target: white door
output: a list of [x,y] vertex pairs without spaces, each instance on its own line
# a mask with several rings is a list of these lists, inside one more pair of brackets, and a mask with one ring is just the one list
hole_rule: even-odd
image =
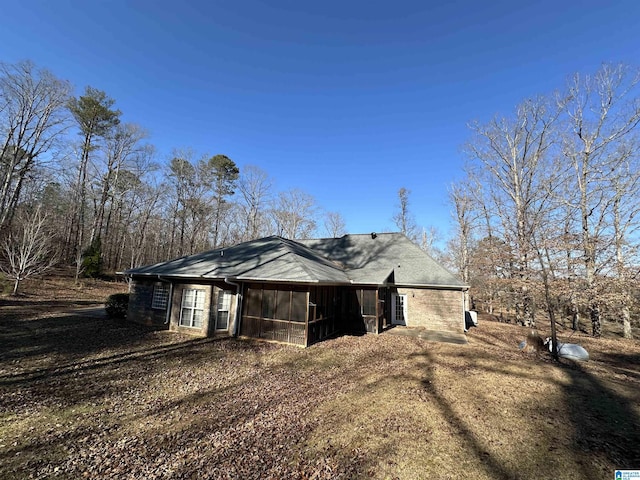
[[407,325],[407,294],[392,294],[392,324],[397,325]]

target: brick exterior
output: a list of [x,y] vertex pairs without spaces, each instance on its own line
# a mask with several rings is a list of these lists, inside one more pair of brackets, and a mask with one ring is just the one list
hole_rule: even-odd
[[[197,336],[207,337],[230,336],[236,334],[236,307],[237,297],[234,287],[223,282],[203,283],[174,283],[170,303],[171,310],[168,325],[166,310],[152,308],[154,286],[161,282],[135,279],[133,283],[129,304],[128,318],[133,321],[147,325],[164,326],[170,330]],[[356,330],[374,333],[381,333],[384,326],[388,324],[393,317],[391,297],[392,293],[405,294],[407,303],[407,317],[406,326],[411,327],[422,327],[432,330],[459,332],[464,331],[464,320],[463,293],[459,290],[450,290],[440,289],[391,287],[381,289],[376,297],[378,308],[378,317],[362,317],[359,304],[353,302],[353,288],[343,290],[342,307],[336,313],[336,320],[348,331]],[[201,327],[196,328],[179,325],[183,292],[186,289],[196,289],[204,291],[204,313]],[[227,330],[216,330],[217,304],[218,294],[224,290],[235,292],[231,299]],[[353,314],[352,310],[357,307],[357,319],[363,325],[356,329],[353,322]],[[390,318],[385,317],[390,314]]]
[[447,290],[404,288],[398,288],[397,293],[407,295],[407,326],[414,327],[424,327],[433,330],[460,332],[464,331],[464,317],[463,294],[460,290]]
[[[186,283],[184,284],[174,284],[172,303],[170,327],[171,330],[198,336],[231,336],[235,331],[236,316],[235,313],[236,303],[235,294],[235,287],[224,283],[204,284]],[[201,328],[186,327],[180,325],[180,315],[183,291],[186,289],[196,289],[205,291],[204,304],[204,314]],[[234,295],[231,302],[229,314],[229,328],[226,330],[216,330],[217,304],[218,293],[223,290],[229,290],[234,291]]]
[[130,295],[127,318],[137,323],[152,326],[160,326],[165,325],[166,317],[167,313],[165,309],[156,309],[152,308],[153,293],[155,285],[160,285],[160,282],[154,281],[134,281]]

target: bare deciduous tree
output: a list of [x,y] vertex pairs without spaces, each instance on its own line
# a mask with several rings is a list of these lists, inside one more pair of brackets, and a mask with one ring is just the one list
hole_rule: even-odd
[[[449,197],[454,209],[455,232],[454,241],[455,262],[456,268],[466,285],[470,285],[470,257],[473,240],[472,231],[474,224],[474,207],[475,203],[470,192],[469,186],[465,184],[453,184],[449,190]],[[465,304],[467,308],[471,308],[468,289],[465,292]]]
[[[574,75],[563,93],[524,102],[512,117],[496,119],[484,125],[472,125],[475,135],[468,147],[471,162],[466,170],[475,212],[471,226],[479,239],[469,254],[470,283],[481,290],[491,309],[495,300],[516,312],[516,318],[526,323],[534,308],[543,304],[550,319],[570,315],[573,328],[578,328],[582,312],[590,317],[593,336],[600,336],[602,317],[622,322],[624,335],[630,335],[633,308],[637,307],[635,277],[640,261],[638,257],[640,162],[640,144],[637,133],[640,122],[640,72],[621,65],[604,65],[594,76]],[[463,198],[456,194],[452,200],[459,216]],[[455,245],[464,250],[463,242],[458,240]]]
[[4,259],[0,264],[0,268],[8,278],[14,281],[13,294],[17,294],[21,281],[44,272],[55,264],[57,260],[52,248],[52,234],[47,229],[46,222],[47,218],[39,205],[33,212],[21,212],[16,218],[14,229],[3,241],[1,246]]
[[514,262],[513,279],[518,282],[519,297],[516,303],[517,320],[527,324],[534,324],[532,302],[528,282],[530,276],[529,265],[531,261],[532,235],[531,226],[536,223],[535,217],[540,210],[541,199],[547,194],[543,180],[549,157],[547,153],[553,142],[553,128],[559,112],[544,98],[526,101],[518,107],[514,118],[496,118],[485,125],[476,123],[471,127],[475,135],[473,141],[468,144],[467,149],[470,159],[476,163],[469,168],[469,174],[476,182],[487,186],[488,197],[484,199],[485,206],[491,211],[491,218],[497,220],[494,230],[499,230],[502,238],[510,244],[516,256]]
[[64,132],[68,126],[65,106],[71,91],[69,83],[59,79],[46,70],[37,70],[31,62],[23,62],[13,65],[0,63],[0,227],[8,228],[20,200],[24,183],[28,176],[42,159],[43,154],[49,151]]
[[623,337],[632,339],[631,324],[631,308],[633,300],[630,286],[633,282],[633,276],[629,267],[633,259],[637,260],[639,246],[637,242],[630,241],[639,230],[640,226],[635,219],[640,212],[640,204],[638,190],[640,183],[640,166],[636,157],[635,162],[625,162],[621,169],[621,175],[615,175],[611,180],[611,184],[614,194],[612,217],[614,234],[613,238],[615,253],[615,266],[616,280],[615,303],[620,313],[623,325]]
[[238,189],[240,196],[239,204],[243,214],[244,232],[242,236],[243,241],[251,240],[267,234],[268,219],[266,217],[268,205],[272,192],[272,181],[266,172],[255,165],[250,165],[243,168],[238,183]]
[[439,259],[443,258],[443,252],[436,245],[440,240],[442,236],[440,232],[437,227],[431,225],[427,227],[423,227],[420,236],[419,247],[424,251],[434,258]]
[[285,192],[280,192],[274,204],[271,212],[274,223],[276,227],[277,234],[285,238],[294,239],[303,239],[312,237],[315,233],[316,229],[316,223],[314,219],[318,209],[314,198],[310,195],[298,189],[293,189]]
[[395,224],[401,232],[411,240],[411,241],[416,242],[418,237],[417,233],[418,229],[414,217],[409,209],[409,201],[410,191],[402,186],[398,191],[398,199],[397,212],[392,218]]
[[106,138],[104,149],[104,162],[100,165],[94,162],[95,171],[94,175],[95,181],[91,183],[97,190],[94,196],[94,208],[93,223],[90,235],[90,244],[96,237],[100,238],[105,234],[109,233],[105,229],[105,217],[109,216],[108,206],[112,199],[114,186],[119,184],[119,176],[122,171],[128,168],[131,170],[132,165],[138,155],[142,154],[150,146],[144,145],[140,142],[147,136],[146,132],[138,125],[126,123],[115,126],[111,135]]
[[339,212],[331,211],[326,213],[324,223],[325,230],[329,237],[336,238],[340,237],[346,234],[346,224],[343,216]]
[[562,137],[562,154],[571,167],[571,171],[566,180],[576,194],[568,203],[580,218],[580,237],[588,300],[587,307],[592,324],[593,336],[601,336],[601,315],[598,297],[598,276],[604,264],[603,248],[610,233],[612,209],[619,194],[609,184],[611,178],[619,173],[630,154],[637,154],[637,147],[631,152],[625,152],[625,143],[640,122],[640,98],[632,95],[637,93],[640,80],[640,73],[622,65],[605,65],[593,76],[582,76],[577,74],[571,79],[566,94],[559,102],[568,125]]

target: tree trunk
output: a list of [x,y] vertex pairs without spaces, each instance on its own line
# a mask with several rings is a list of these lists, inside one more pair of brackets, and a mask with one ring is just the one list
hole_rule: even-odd
[[572,324],[572,329],[575,331],[579,330],[580,318],[580,314],[578,306],[576,303],[574,298],[572,298],[571,302]]
[[551,353],[554,360],[558,361],[557,341],[556,326],[556,322],[555,313],[552,304],[550,291],[548,278],[545,267],[543,267],[543,280],[545,293],[545,297],[549,314],[551,327],[551,333],[552,349]]
[[593,301],[590,305],[589,309],[589,313],[592,324],[592,335],[595,337],[600,337],[602,332],[601,318],[600,311],[599,303],[597,301]]
[[633,339],[632,334],[630,316],[630,308],[626,305],[622,307],[623,332],[623,337],[627,339]]
[[77,285],[82,269],[82,256],[84,244],[84,235],[86,203],[86,193],[87,171],[92,138],[91,135],[86,135],[84,140],[81,161],[79,167],[77,189],[78,187],[78,213],[77,224],[76,247],[76,261],[75,282]]

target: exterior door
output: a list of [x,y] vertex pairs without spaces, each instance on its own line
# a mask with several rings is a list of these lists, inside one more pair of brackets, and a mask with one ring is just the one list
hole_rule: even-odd
[[407,325],[407,294],[397,294],[393,293],[391,299],[392,297],[392,313],[391,311],[393,325]]

